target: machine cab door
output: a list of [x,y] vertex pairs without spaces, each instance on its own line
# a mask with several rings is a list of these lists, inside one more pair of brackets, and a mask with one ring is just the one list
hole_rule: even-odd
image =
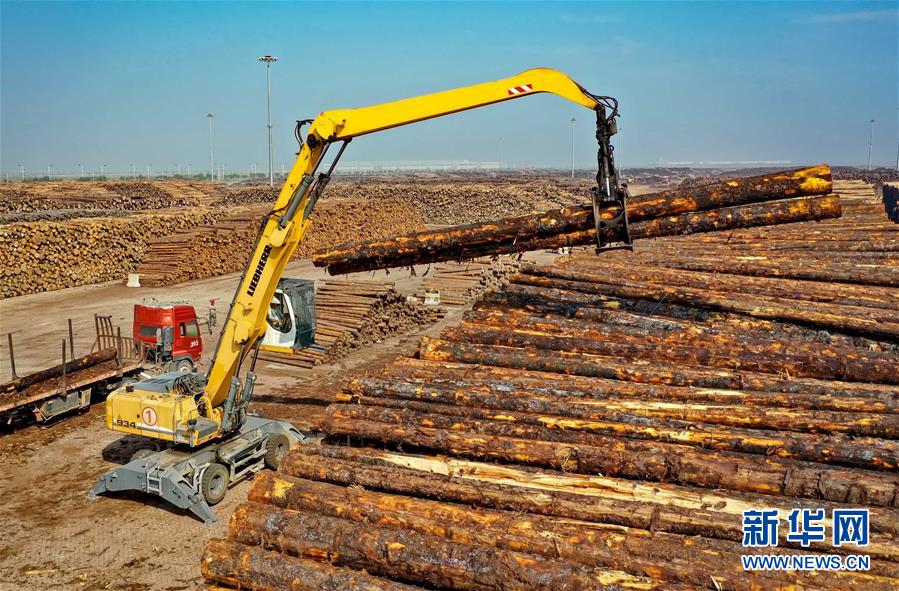
[[266,332],[262,342],[263,346],[286,348],[294,348],[297,330],[293,305],[290,299],[281,289],[277,289],[270,303],[267,318]]
[[280,348],[293,349],[302,349],[314,343],[315,325],[314,281],[288,278],[282,278],[272,299],[268,310],[266,332],[262,342],[262,347],[272,349]]

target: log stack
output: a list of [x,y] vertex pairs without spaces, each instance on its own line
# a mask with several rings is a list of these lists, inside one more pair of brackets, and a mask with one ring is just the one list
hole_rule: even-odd
[[0,188],[0,212],[30,212],[50,210],[69,209],[87,210],[96,209],[152,210],[178,207],[191,207],[204,204],[194,196],[177,189],[181,185],[169,182],[119,181],[115,182],[48,182],[16,184],[14,188]]
[[[462,319],[435,338],[423,338],[416,356],[396,359],[378,374],[355,379],[327,410],[320,426],[327,436],[323,444],[294,447],[277,473],[263,472],[254,480],[248,501],[234,510],[226,540],[211,540],[203,555],[203,575],[221,589],[318,588],[298,581],[319,580],[341,589],[391,589],[393,584],[455,590],[531,589],[890,590],[899,588],[899,339],[894,319],[899,287],[883,283],[883,264],[847,276],[847,260],[870,260],[869,241],[855,228],[877,233],[894,226],[867,206],[850,204],[843,219],[664,240],[665,261],[721,260],[727,269],[694,270],[660,264],[659,253],[577,254],[548,265],[523,264],[505,288],[487,294]],[[869,555],[869,571],[745,571],[740,560],[744,554]],[[736,272],[727,257],[780,246],[789,256],[769,259],[770,269],[790,269],[819,243],[843,245],[815,261],[816,279]],[[777,508],[781,526],[777,547],[744,548],[743,511]],[[832,545],[834,509],[870,508],[869,545]],[[824,508],[826,539],[805,546],[787,539],[789,512],[803,508]]]
[[[822,165],[810,168],[746,178],[727,179],[710,185],[675,189],[637,197],[628,202],[627,214],[631,224],[630,235],[635,239],[641,239],[834,218],[840,215],[839,198],[834,195],[826,196],[832,189],[830,167]],[[327,268],[330,275],[451,260],[463,260],[477,257],[591,244],[598,242],[593,206],[585,205],[530,215],[444,229],[430,230],[388,239],[358,242],[316,252],[312,258],[315,265]],[[603,220],[614,219],[622,213],[619,206],[603,206],[598,213]],[[620,237],[607,230],[604,242],[619,242]]]
[[171,213],[137,213],[125,218],[94,218],[58,222],[44,221],[7,224],[0,226],[0,298],[4,298],[119,279],[125,274],[133,272],[143,259],[150,243],[157,238],[185,229],[212,222],[225,212],[205,208],[195,208]]
[[329,190],[334,196],[378,199],[393,198],[402,199],[412,204],[427,224],[442,225],[468,224],[522,215],[585,203],[589,200],[589,183],[552,178],[536,179],[524,179],[509,183],[501,181],[489,182],[460,179],[451,183],[441,180],[428,181],[420,178],[412,182],[389,182],[367,180],[361,183],[339,184],[332,185]]
[[[425,223],[436,225],[459,225],[520,215],[588,202],[590,183],[583,181],[572,181],[556,178],[497,179],[490,181],[460,178],[448,183],[445,174],[438,180],[417,177],[413,180],[381,180],[376,176],[357,183],[344,183],[335,178],[328,186],[324,199],[355,199],[402,200],[411,204]],[[280,189],[266,186],[232,188],[218,203],[226,205],[247,205],[257,203],[274,203]]]
[[509,256],[491,258],[486,257],[461,263],[456,262],[440,263],[429,268],[415,295],[420,299],[424,299],[434,292],[439,294],[440,304],[451,306],[465,305],[477,299],[487,291],[499,288],[504,285],[506,276],[518,270],[518,262]]
[[[161,237],[153,242],[137,270],[141,277],[141,284],[149,286],[163,286],[240,271],[245,267],[258,234],[263,216],[271,207],[240,208],[240,212],[221,219],[212,224],[191,228],[179,234]],[[420,229],[424,225],[409,205],[397,200],[379,201],[330,199],[319,204],[312,216],[312,227],[293,255],[294,259],[307,258],[313,250],[331,247],[356,237],[382,238]]]
[[310,368],[317,364],[331,362],[359,349],[393,335],[403,333],[417,327],[433,323],[443,316],[445,310],[412,301],[395,289],[394,284],[372,281],[351,281],[329,280],[319,282],[316,294],[316,325],[315,346],[289,353],[260,352],[258,359],[300,368]]

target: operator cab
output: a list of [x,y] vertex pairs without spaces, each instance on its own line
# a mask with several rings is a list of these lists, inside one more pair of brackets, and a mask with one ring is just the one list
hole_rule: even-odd
[[261,342],[261,349],[268,350],[304,349],[314,342],[315,324],[314,280],[282,278],[279,283],[270,303],[266,319],[267,323],[265,334]]

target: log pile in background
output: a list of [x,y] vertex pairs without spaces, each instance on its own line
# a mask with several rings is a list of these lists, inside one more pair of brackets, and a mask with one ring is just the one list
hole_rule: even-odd
[[158,237],[214,221],[223,211],[196,208],[172,213],[143,213],[124,218],[73,220],[75,221],[17,223],[0,226],[0,298],[78,286],[120,279],[123,274],[133,272],[142,259],[150,241]]
[[0,212],[28,212],[65,209],[77,209],[81,210],[104,209],[147,210],[201,205],[205,204],[194,195],[179,189],[190,187],[193,183],[154,182],[136,181],[120,181],[116,182],[49,182],[16,184],[14,188],[0,188]]
[[[627,211],[633,239],[650,238],[832,218],[840,216],[839,199],[836,195],[824,196],[832,190],[830,167],[822,165],[810,168],[746,178],[728,179],[700,187],[670,190],[636,197],[628,202]],[[458,260],[543,249],[591,244],[597,242],[592,206],[587,205],[445,229],[430,230],[384,240],[360,241],[313,253],[313,264],[327,268],[330,275],[450,260]],[[620,213],[618,206],[607,206],[600,209],[602,219],[612,219]],[[608,235],[605,241],[614,242],[618,238]]]
[[316,326],[315,347],[297,351],[287,354],[263,351],[259,355],[259,359],[303,368],[309,368],[320,363],[330,362],[345,356],[351,352],[393,335],[435,322],[443,316],[445,310],[411,301],[395,289],[393,284],[373,281],[351,281],[330,280],[318,282],[316,292]]
[[[589,183],[559,179],[540,179],[521,182],[504,182],[486,183],[482,181],[436,182],[392,182],[373,180],[360,183],[346,183],[332,182],[328,187],[324,199],[344,198],[386,200],[402,200],[411,203],[426,224],[456,225],[520,215],[583,203],[589,198]],[[249,187],[232,190],[220,203],[231,205],[241,205],[264,202],[271,203],[277,198],[278,189],[267,187]]]
[[[822,281],[692,270],[640,262],[641,253],[576,254],[544,267],[525,263],[504,289],[488,293],[460,323],[422,341],[416,358],[397,358],[378,375],[355,379],[327,410],[321,425],[326,444],[294,447],[277,473],[264,472],[255,479],[248,500],[233,513],[227,540],[211,540],[204,553],[203,572],[208,582],[227,588],[266,588],[267,574],[293,569],[305,576],[360,576],[340,589],[386,589],[399,582],[431,589],[696,589],[756,591],[863,588],[884,591],[899,588],[899,334],[893,332],[898,287],[831,280],[867,241],[854,227],[883,231],[873,208],[850,201],[844,219],[724,233],[665,241],[666,260],[689,262],[705,251],[711,261],[780,244],[794,257],[822,242],[846,247],[814,263]],[[868,554],[871,571],[743,571],[740,555],[747,554]],[[832,509],[870,507],[870,545],[833,547],[830,538]],[[743,548],[742,512],[758,507],[780,510],[779,547],[754,549]],[[787,513],[802,507],[825,508],[827,539],[805,548],[786,540]],[[882,276],[874,264],[870,277]]]
[[461,263],[440,263],[433,266],[427,271],[423,280],[416,292],[416,296],[422,299],[426,297],[429,291],[435,290],[439,293],[441,305],[462,305],[472,302],[487,291],[498,288],[505,284],[505,279],[507,275],[516,271],[519,263],[510,257],[484,258]]
[[[213,224],[188,230],[182,233],[160,238],[153,243],[137,270],[143,285],[154,286],[172,285],[190,280],[216,276],[242,270],[246,264],[259,231],[261,218],[270,208],[255,208],[220,220]],[[328,248],[357,237],[381,238],[416,230],[423,225],[413,209],[406,203],[398,200],[348,200],[330,199],[319,204],[312,216],[313,225],[305,238],[294,253],[294,259],[307,258],[314,249]]]
[[[280,187],[260,186],[255,187],[243,187],[230,189],[227,193],[222,195],[216,202],[216,205],[250,205],[263,203],[271,205],[276,202],[278,196],[280,191]],[[330,197],[333,186],[330,186],[322,199],[326,199]]]
[[58,222],[82,218],[122,218],[131,216],[136,212],[122,209],[50,209],[30,212],[20,212],[0,213],[0,225],[6,224],[26,222],[49,221]]

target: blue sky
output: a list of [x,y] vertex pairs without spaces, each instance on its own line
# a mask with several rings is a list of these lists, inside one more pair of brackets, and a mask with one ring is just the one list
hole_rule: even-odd
[[[2,71],[0,170],[13,173],[21,162],[29,170],[75,171],[79,162],[89,169],[127,170],[131,163],[158,171],[190,162],[195,170],[208,167],[207,111],[215,112],[216,159],[232,170],[266,166],[265,73],[257,58],[266,52],[280,57],[273,70],[273,114],[276,168],[294,157],[293,122],[327,109],[362,106],[508,76],[531,67],[554,67],[567,73],[592,92],[615,96],[621,101],[620,161],[625,166],[652,165],[662,161],[779,161],[860,164],[867,158],[868,119],[875,118],[874,163],[895,165],[897,149],[897,2],[520,3],[324,3],[4,2],[0,6],[0,64]],[[595,163],[591,113],[556,97],[540,95],[358,139],[344,157],[349,161],[444,159],[497,160],[501,139],[504,162],[514,165],[566,166],[569,159],[570,117],[576,117],[576,162],[583,168]]]

